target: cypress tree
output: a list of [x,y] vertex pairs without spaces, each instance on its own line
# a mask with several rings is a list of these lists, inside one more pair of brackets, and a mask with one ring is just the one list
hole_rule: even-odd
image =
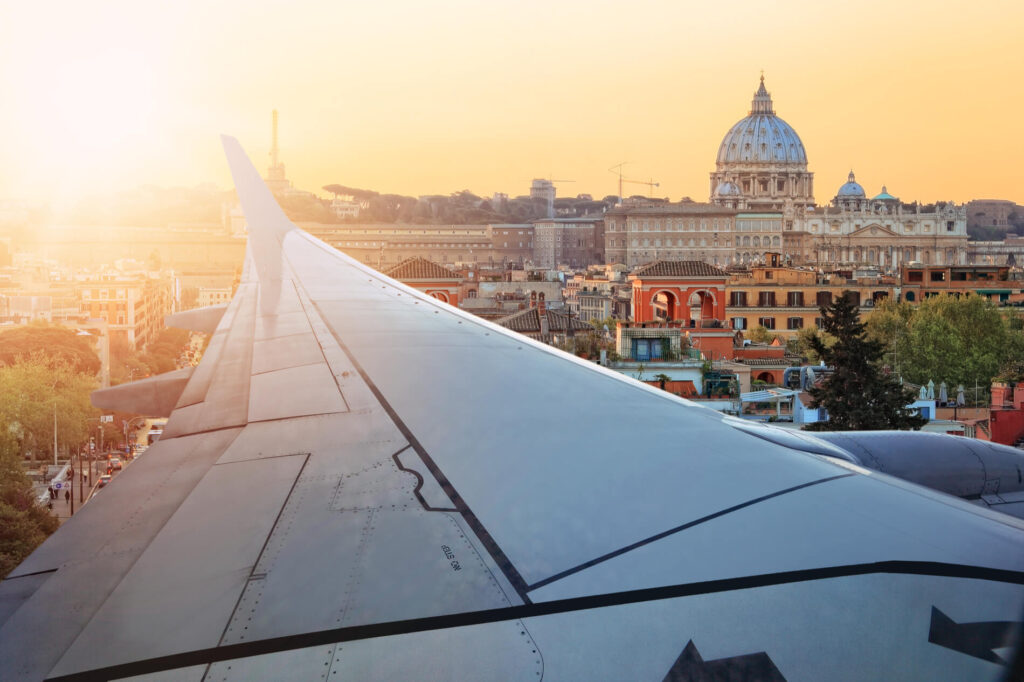
[[859,321],[859,307],[851,302],[845,293],[830,305],[821,307],[822,329],[836,338],[836,342],[828,348],[817,335],[810,340],[810,346],[834,372],[823,380],[820,386],[808,388],[808,392],[812,399],[811,407],[827,409],[830,421],[805,425],[806,430],[829,431],[903,429],[918,429],[928,421],[906,409],[916,398],[912,389],[903,387],[894,376],[882,369],[883,344],[867,337],[865,325]]

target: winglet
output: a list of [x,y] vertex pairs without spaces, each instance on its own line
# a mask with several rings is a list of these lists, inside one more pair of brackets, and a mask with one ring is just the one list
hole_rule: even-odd
[[279,238],[288,231],[296,228],[287,218],[256,169],[236,138],[222,134],[221,138],[237,193],[247,222],[250,235],[262,236],[269,235]]
[[297,229],[287,218],[238,141],[234,137],[222,135],[221,139],[248,227],[249,246],[261,287],[260,306],[264,313],[272,312],[278,300],[282,273],[282,240],[289,231]]

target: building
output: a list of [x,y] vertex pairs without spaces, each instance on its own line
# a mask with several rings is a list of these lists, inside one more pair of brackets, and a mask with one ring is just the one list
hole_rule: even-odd
[[1024,223],[1024,207],[1011,201],[1005,200],[981,199],[969,201],[966,206],[968,227],[981,228],[992,227],[1006,229],[1017,223]]
[[139,276],[104,276],[95,277],[80,284],[79,291],[81,308],[88,318],[105,320],[108,326],[111,342],[122,341],[135,350],[142,350],[164,326],[164,317],[172,311],[172,300],[169,282],[161,279]]
[[1012,235],[1008,234],[1003,241],[968,241],[968,252],[967,259],[968,263],[977,264],[1004,265],[1017,266],[1024,265],[1024,236]]
[[301,228],[357,260],[380,270],[384,270],[410,258],[420,258],[450,267],[473,266],[500,268],[522,267],[533,258],[533,225],[434,225],[412,224],[345,224],[299,223]]
[[578,309],[579,318],[585,321],[598,320],[605,320],[613,315],[614,308],[613,297],[611,293],[604,293],[598,290],[591,290],[587,289],[577,293]]
[[634,270],[628,278],[632,284],[632,308],[634,322],[641,323],[652,321],[681,322],[683,326],[694,328],[721,327],[725,316],[726,283],[729,275],[722,269],[701,261],[658,261]]
[[[742,261],[740,244],[744,241],[738,236],[740,220],[746,231],[761,227],[760,218],[744,215],[742,219],[738,211],[724,206],[691,202],[672,203],[627,201],[607,211],[604,217],[604,262],[611,264],[620,263],[630,268],[660,260],[681,261],[686,260],[703,262],[723,266]],[[781,236],[781,216],[771,216],[774,223],[771,229]],[[751,235],[747,235],[747,260],[752,256],[749,247]],[[759,234],[757,241],[759,247],[762,239]]]
[[564,311],[555,311],[547,307],[544,293],[531,292],[530,307],[494,321],[499,325],[545,343],[555,343],[562,342],[577,333],[592,332],[594,327]]
[[[815,204],[813,174],[808,171],[808,155],[795,129],[778,116],[762,79],[747,116],[730,128],[719,147],[715,170],[711,174],[710,202],[721,207],[758,215],[750,220],[773,222],[771,228],[760,226],[751,231],[748,248],[746,235],[741,236],[740,259],[748,262],[762,260],[766,252],[782,252],[786,261],[796,264],[808,263],[852,265],[871,264],[894,272],[900,263],[916,261],[934,264],[963,264],[967,258],[967,208],[950,202],[930,204],[904,203],[884,188],[870,200],[851,172],[828,206],[820,207]],[[775,236],[781,236],[781,250],[778,246]],[[774,222],[782,226],[776,232]],[[770,241],[765,245],[765,231]]]
[[772,99],[765,87],[763,74],[760,85],[754,96],[749,114],[731,127],[720,145],[716,161],[716,169],[711,174],[710,196],[721,205],[758,212],[783,213],[789,225],[807,209],[814,206],[813,185],[813,174],[808,171],[808,160],[802,141],[791,126],[775,114]]
[[854,279],[836,273],[824,274],[812,269],[788,266],[782,262],[781,254],[769,253],[766,265],[756,265],[746,272],[732,273],[726,283],[727,293],[725,315],[731,328],[740,331],[763,327],[783,337],[793,336],[802,328],[820,326],[820,307],[831,304],[836,298],[844,296],[861,307],[862,314],[869,312],[878,301],[897,295],[898,281],[889,277],[865,277]]
[[459,274],[441,266],[419,257],[412,257],[386,270],[384,274],[411,287],[422,291],[432,297],[458,307],[460,300],[460,291],[463,279]]
[[578,218],[555,218],[533,221],[534,232],[532,265],[537,268],[554,269],[561,265],[566,265],[573,268],[582,268],[594,264],[604,263],[605,240],[603,215]]
[[545,179],[534,179],[531,184],[529,197],[532,199],[540,199],[546,202],[547,211],[546,217],[550,219],[555,217],[554,204],[556,193],[556,189],[551,180]]
[[916,302],[928,297],[946,293],[958,295],[973,293],[989,298],[994,304],[1008,303],[1021,300],[1020,296],[1024,293],[1024,279],[1011,277],[1011,268],[1007,266],[982,265],[944,266],[909,265],[903,268],[901,275],[901,284],[903,299],[909,302]]
[[927,205],[903,203],[883,187],[880,193],[869,200],[851,170],[847,182],[840,187],[830,206],[814,209],[799,223],[797,232],[803,232],[810,237],[802,251],[789,250],[785,253],[795,262],[803,262],[876,265],[893,272],[905,263],[920,262],[928,264],[960,264],[968,262],[967,208],[950,202]]

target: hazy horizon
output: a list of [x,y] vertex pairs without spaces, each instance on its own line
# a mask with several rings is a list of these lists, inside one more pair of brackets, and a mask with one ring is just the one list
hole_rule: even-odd
[[[1024,103],[1024,61],[1009,54],[1024,17],[1020,4],[1005,2],[864,3],[855,8],[800,1],[771,7],[747,0],[713,8],[651,2],[630,5],[591,2],[435,3],[388,2],[356,7],[311,3],[251,2],[231,8],[188,2],[155,8],[119,1],[65,6],[54,3],[13,5],[0,29],[0,83],[7,95],[0,122],[9,133],[0,170],[0,197],[61,202],[146,185],[232,187],[217,135],[236,135],[262,172],[268,163],[271,109],[279,109],[281,158],[295,187],[316,191],[329,182],[405,195],[444,194],[465,189],[485,197],[496,191],[525,195],[533,177],[556,177],[560,196],[616,194],[618,180],[606,169],[627,160],[626,177],[659,181],[654,195],[705,201],[719,143],[729,128],[746,114],[762,68],[777,111],[798,133],[806,148],[818,203],[827,203],[852,169],[870,197],[883,187],[904,200],[1024,199],[1015,162],[1024,152],[1024,138],[1014,131]],[[650,194],[645,185],[626,185],[624,194]]]

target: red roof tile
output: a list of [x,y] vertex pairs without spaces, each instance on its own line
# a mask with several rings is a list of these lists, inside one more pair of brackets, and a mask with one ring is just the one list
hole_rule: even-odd
[[401,262],[384,272],[388,276],[398,280],[419,279],[437,280],[442,279],[461,279],[458,274],[446,268],[421,257],[412,257]]
[[727,272],[719,267],[700,261],[656,261],[638,268],[630,274],[639,277],[713,277],[727,278]]

